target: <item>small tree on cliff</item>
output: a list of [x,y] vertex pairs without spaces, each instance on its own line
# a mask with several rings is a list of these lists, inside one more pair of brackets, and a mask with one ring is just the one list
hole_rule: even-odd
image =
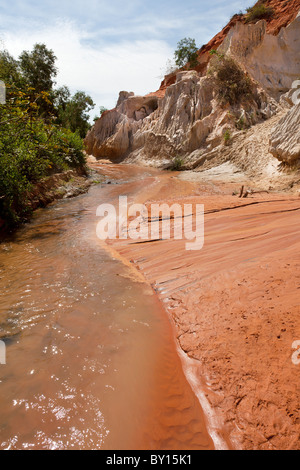
[[196,45],[195,39],[189,38],[185,38],[178,42],[176,50],[174,54],[175,62],[178,67],[184,67],[188,62],[191,68],[196,66],[198,62],[197,60],[198,56],[198,49]]

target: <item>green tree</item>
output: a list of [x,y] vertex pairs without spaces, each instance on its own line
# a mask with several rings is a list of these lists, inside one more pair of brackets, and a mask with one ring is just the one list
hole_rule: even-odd
[[[64,86],[61,87],[53,91],[52,96],[53,101],[55,109],[56,109],[56,116],[58,117],[62,116],[63,112],[65,111],[66,107],[69,102],[71,98],[71,93],[68,87],[64,85]],[[63,124],[62,123],[61,120],[59,123]]]
[[57,69],[55,65],[56,57],[53,51],[47,48],[45,44],[35,44],[33,49],[31,52],[23,51],[19,58],[20,67],[28,85],[34,89],[36,93],[45,92],[51,92],[55,83],[54,79],[57,74]]
[[8,97],[12,89],[20,89],[24,87],[24,79],[21,72],[18,61],[13,58],[7,51],[0,51],[0,79],[5,83],[7,90]]
[[59,88],[55,90],[55,96],[58,105],[62,103],[66,103],[70,99],[71,95],[71,93],[69,89],[66,85],[64,85]]
[[55,64],[56,58],[53,52],[42,44],[36,44],[31,52],[25,51],[20,55],[19,60],[15,60],[7,51],[0,52],[0,80],[4,81],[7,89],[5,105],[0,106],[0,231],[4,226],[9,228],[27,219],[30,213],[29,199],[32,188],[40,179],[69,168],[77,168],[84,169],[85,161],[83,150],[83,140],[90,125],[88,112],[94,107],[93,99],[85,93],[81,91],[72,96],[68,87],[64,86],[55,90],[54,87],[57,70]]
[[83,91],[79,91],[74,95],[70,98],[68,95],[66,86],[63,91],[61,88],[60,97],[60,102],[58,110],[58,120],[60,124],[64,127],[69,129],[73,132],[77,131],[82,138],[84,138],[91,125],[90,126],[89,119],[89,113],[95,106],[95,105],[91,97],[84,92]]
[[56,113],[52,101],[53,87],[55,83],[54,79],[57,74],[57,69],[55,65],[56,57],[53,51],[47,48],[45,44],[35,44],[31,52],[25,51],[22,52],[19,58],[19,66],[27,86],[32,89],[31,94],[31,100],[37,94],[43,93],[45,99],[39,101],[39,107],[40,115],[49,120]]
[[4,224],[8,227],[15,225],[27,218],[30,212],[27,199],[33,184],[43,177],[72,168],[83,168],[85,161],[83,150],[83,143],[79,135],[52,123],[47,123],[40,116],[38,104],[45,98],[45,93],[38,95],[32,101],[32,90],[18,90],[8,99],[5,105],[0,105],[0,228]]
[[178,67],[183,67],[188,63],[191,68],[197,66],[198,49],[196,45],[195,39],[189,38],[185,38],[178,42],[176,52],[175,50],[174,56],[175,62]]

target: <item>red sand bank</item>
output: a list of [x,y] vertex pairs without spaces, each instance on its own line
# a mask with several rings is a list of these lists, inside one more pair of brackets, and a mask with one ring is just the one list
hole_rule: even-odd
[[175,326],[175,333],[183,355],[188,377],[207,415],[209,429],[225,439],[227,446],[242,449],[300,449],[299,382],[300,366],[292,363],[293,343],[300,339],[300,198],[294,195],[284,193],[254,194],[243,200],[231,195],[233,187],[218,184],[207,186],[179,180],[169,173],[143,180],[133,202],[148,203],[152,201],[205,204],[205,244],[201,251],[185,251],[186,240],[165,240],[140,243],[133,240],[109,241],[119,253],[136,266],[156,291]]

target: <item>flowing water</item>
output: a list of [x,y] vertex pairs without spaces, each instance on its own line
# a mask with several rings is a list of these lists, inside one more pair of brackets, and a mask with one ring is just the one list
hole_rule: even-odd
[[31,223],[26,225],[10,240],[0,244],[0,337],[6,344],[6,365],[0,365],[0,449],[204,449],[214,447],[206,429],[203,414],[198,402],[186,380],[176,349],[171,325],[150,287],[135,277],[134,270],[109,253],[96,237],[96,208],[100,203],[116,201],[119,194],[126,194],[133,200],[140,187],[150,183],[156,172],[122,166],[117,170],[118,184],[93,186],[89,193],[70,200],[63,200],[36,212]]

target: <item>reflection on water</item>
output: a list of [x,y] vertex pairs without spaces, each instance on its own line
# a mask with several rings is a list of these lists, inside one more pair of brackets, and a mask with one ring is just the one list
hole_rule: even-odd
[[[25,227],[11,240],[0,245],[0,339],[5,341],[7,349],[7,365],[0,365],[0,449],[66,449],[178,449],[211,448],[212,444],[205,429],[202,412],[182,373],[169,322],[149,287],[131,278],[130,269],[111,257],[100,245],[95,234],[97,205],[104,201],[111,201],[124,191],[133,197],[141,182],[141,170],[122,166],[118,176],[132,183],[93,187],[88,194],[72,200],[63,201],[37,212],[33,221]],[[144,177],[151,178],[151,173]]]

